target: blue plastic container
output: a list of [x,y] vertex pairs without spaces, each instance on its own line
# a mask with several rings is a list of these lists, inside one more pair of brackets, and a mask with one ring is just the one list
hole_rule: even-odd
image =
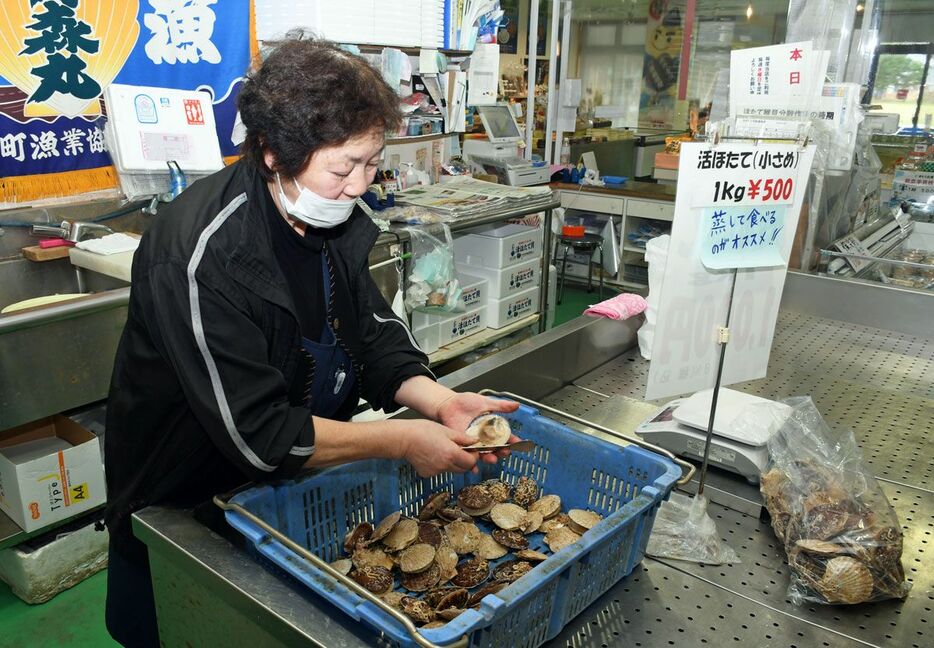
[[[323,470],[300,481],[257,487],[237,495],[232,500],[328,562],[341,558],[344,532],[361,521],[374,522],[395,511],[415,516],[428,495],[443,489],[455,493],[464,486],[497,476],[511,483],[526,475],[541,485],[544,493],[560,495],[563,510],[575,508],[595,510],[605,517],[579,541],[557,553],[499,593],[485,596],[479,610],[468,610],[442,628],[421,631],[426,639],[439,644],[451,643],[467,633],[470,647],[533,648],[556,636],[567,623],[628,573],[642,560],[657,508],[669,495],[682,471],[669,459],[634,446],[621,447],[571,429],[524,406],[508,417],[516,434],[538,444],[530,453],[515,453],[498,465],[482,464],[481,474],[447,474],[420,479],[407,464],[383,460],[368,460]],[[401,646],[416,646],[401,623],[296,555],[234,510],[225,512],[228,522],[253,543],[258,552],[339,608]],[[531,549],[544,549],[542,533],[529,535]]]

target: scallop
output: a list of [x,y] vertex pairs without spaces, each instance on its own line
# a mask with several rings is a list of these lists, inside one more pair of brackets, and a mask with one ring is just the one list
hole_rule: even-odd
[[520,506],[525,507],[529,506],[538,499],[539,489],[537,484],[532,480],[525,476],[519,478],[513,492],[513,501]]
[[528,541],[521,532],[510,530],[496,529],[492,531],[492,537],[500,544],[509,548],[518,550],[527,549],[529,545]]
[[427,630],[435,629],[443,627],[447,624],[447,620],[436,619],[422,626],[422,629]]
[[401,512],[396,511],[383,519],[373,531],[367,542],[368,544],[372,544],[381,540],[389,534],[390,532],[401,519]]
[[433,524],[422,522],[418,526],[418,542],[428,544],[436,548],[441,545],[443,536],[441,528]]
[[495,560],[504,556],[508,553],[507,548],[500,544],[492,536],[483,533],[477,548],[474,553],[477,556],[489,560]]
[[540,513],[543,519],[549,519],[555,516],[560,512],[561,506],[561,498],[557,495],[551,494],[543,496],[529,506],[529,511]]
[[422,625],[432,622],[435,618],[435,613],[432,607],[424,601],[413,597],[404,597],[401,601],[400,606],[403,612],[417,624]]
[[402,572],[407,573],[417,573],[425,571],[434,563],[436,553],[435,548],[428,544],[422,543],[418,543],[410,546],[402,552],[399,562],[399,567]]
[[509,583],[502,581],[495,581],[486,584],[481,587],[473,594],[467,602],[467,607],[473,607],[479,604],[484,597],[490,594],[496,594],[507,586]]
[[481,484],[486,489],[493,499],[494,503],[501,503],[506,502],[512,497],[512,487],[507,483],[498,479],[492,479],[486,481]]
[[437,616],[446,621],[450,621],[456,618],[465,611],[463,609],[453,608],[447,608],[437,612]]
[[582,534],[589,530],[602,519],[601,515],[592,511],[577,509],[572,509],[568,511],[569,523],[569,527],[577,533]]
[[332,568],[344,576],[348,575],[353,567],[353,562],[349,559],[339,559],[329,564]]
[[426,591],[436,586],[440,579],[440,569],[437,563],[432,563],[429,568],[424,571],[416,573],[404,573],[401,575],[400,582],[403,587],[410,591]]
[[847,552],[841,545],[834,543],[821,540],[811,539],[801,539],[796,541],[795,546],[801,550],[810,553],[823,556],[838,555]]
[[494,569],[493,575],[496,580],[508,582],[513,582],[530,571],[533,567],[529,562],[517,560],[513,560],[502,563]]
[[401,600],[406,596],[402,592],[390,591],[380,595],[381,600],[391,607],[398,609],[400,609]]
[[866,601],[871,597],[873,587],[873,580],[872,575],[868,568],[856,559],[846,556],[840,556],[827,561],[824,574],[817,586],[818,591],[831,603],[857,604]]
[[529,511],[526,515],[525,521],[520,525],[520,529],[523,533],[528,534],[538,531],[544,521],[541,513],[534,511]]
[[419,526],[418,522],[412,519],[406,518],[400,520],[383,540],[383,545],[392,551],[401,551],[418,540],[419,534]]
[[391,558],[383,551],[377,548],[358,548],[354,553],[351,559],[354,566],[358,569],[371,566],[379,566],[391,570],[394,564]]
[[452,608],[459,609],[463,609],[469,598],[469,594],[466,588],[456,588],[446,594],[435,606],[438,611]]
[[532,549],[526,549],[524,550],[517,551],[515,555],[517,559],[529,562],[544,562],[548,557],[546,554]]
[[436,516],[447,504],[450,498],[450,493],[444,491],[433,494],[429,497],[419,512],[418,519],[423,521],[428,520]]
[[375,594],[382,594],[389,591],[392,587],[394,579],[391,572],[387,569],[377,566],[367,566],[356,570],[350,575],[354,580],[369,591]]
[[504,530],[515,530],[520,528],[527,520],[527,510],[516,504],[504,503],[494,505],[490,511],[491,519],[496,526]]
[[546,534],[544,540],[545,544],[555,553],[579,540],[581,536],[567,527],[559,527]]
[[456,569],[458,561],[458,555],[450,546],[442,545],[436,551],[436,555],[435,560],[440,570],[440,583],[446,583],[456,575]]
[[370,523],[365,522],[355,526],[344,538],[344,549],[347,554],[352,554],[356,548],[364,546],[373,534],[374,530]]
[[555,529],[569,526],[570,520],[566,513],[560,513],[554,517],[545,520],[540,526],[538,530],[544,533],[547,533]]
[[511,435],[511,429],[507,420],[501,416],[494,414],[488,414],[478,417],[473,420],[465,431],[465,434],[475,440],[474,446],[506,445]]
[[448,525],[445,531],[451,548],[458,554],[464,554],[473,553],[477,548],[481,540],[481,532],[476,525],[471,522],[455,521]]
[[457,501],[459,508],[472,516],[480,516],[489,513],[493,504],[493,500],[487,489],[480,485],[466,486],[459,492]]
[[481,584],[489,578],[490,572],[489,562],[481,558],[472,558],[458,565],[457,569],[457,573],[450,581],[455,585],[469,589]]

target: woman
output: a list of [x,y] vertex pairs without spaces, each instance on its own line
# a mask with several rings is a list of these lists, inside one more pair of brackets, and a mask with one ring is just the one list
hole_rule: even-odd
[[[280,46],[243,85],[238,104],[247,131],[242,160],[194,184],[164,209],[143,238],[134,258],[128,319],[116,357],[105,438],[109,502],[106,519],[111,534],[107,621],[112,636],[125,645],[155,646],[158,640],[146,547],[131,534],[130,513],[157,502],[189,507],[246,481],[288,478],[303,468],[322,467],[370,457],[405,459],[423,476],[475,469],[476,455],[463,450],[467,422],[485,411],[513,411],[518,405],[467,393],[457,394],[437,384],[407,326],[393,314],[368,273],[367,260],[379,230],[354,204],[373,178],[380,159],[384,131],[397,129],[401,118],[396,94],[364,60],[320,41],[289,41]],[[426,419],[347,423],[361,395],[376,409],[412,408]]]

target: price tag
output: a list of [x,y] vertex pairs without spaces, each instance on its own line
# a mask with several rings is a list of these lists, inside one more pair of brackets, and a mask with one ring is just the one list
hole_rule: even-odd
[[[861,241],[851,234],[849,234],[836,242],[833,246],[840,252],[846,254],[854,254],[869,257],[873,256],[871,253]],[[860,270],[871,262],[866,260],[846,256],[845,260],[855,272],[859,272]]]

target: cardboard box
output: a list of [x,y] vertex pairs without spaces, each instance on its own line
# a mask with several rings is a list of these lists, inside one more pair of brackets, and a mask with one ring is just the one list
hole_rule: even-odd
[[95,435],[70,419],[57,415],[0,432],[0,508],[24,530],[30,532],[91,509],[106,501],[105,483],[99,441]]
[[454,248],[455,260],[459,263],[477,267],[503,269],[533,259],[539,259],[542,255],[542,228],[512,224],[508,224],[495,227],[489,227],[454,238]]
[[540,296],[540,288],[535,286],[503,300],[491,300],[487,307],[487,327],[494,329],[499,329],[538,312]]
[[487,268],[456,264],[458,273],[468,273],[484,278],[488,281],[487,290],[487,300],[502,299],[512,296],[531,287],[540,285],[541,259],[535,258],[505,269]]

